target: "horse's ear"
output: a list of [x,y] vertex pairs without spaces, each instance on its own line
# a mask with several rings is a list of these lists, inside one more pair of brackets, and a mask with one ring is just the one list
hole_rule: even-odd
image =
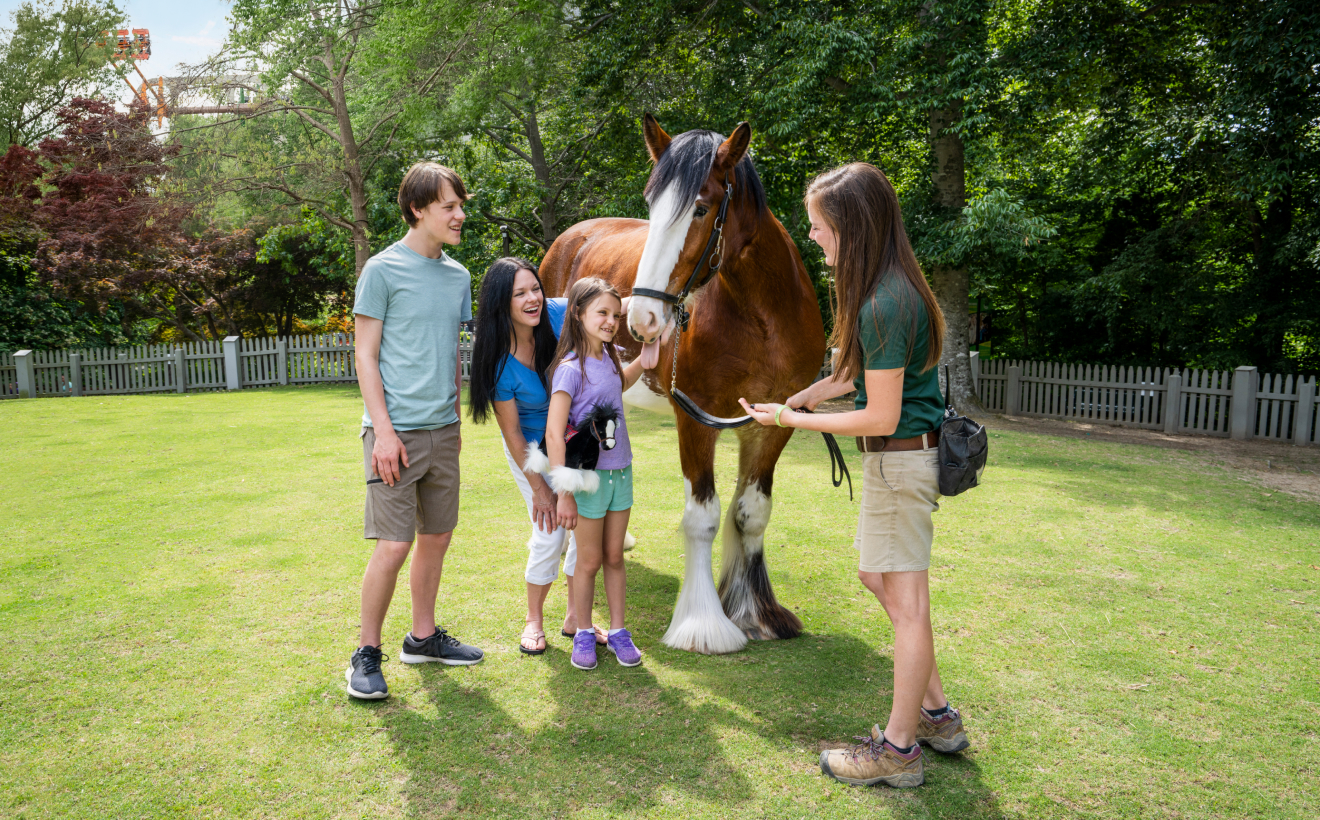
[[723,172],[731,171],[746,155],[750,141],[752,131],[750,124],[744,121],[737,126],[734,131],[721,145],[717,151],[715,166]]
[[672,139],[670,135],[663,130],[656,120],[650,113],[646,112],[643,119],[643,128],[645,141],[652,160],[657,162],[667,149]]

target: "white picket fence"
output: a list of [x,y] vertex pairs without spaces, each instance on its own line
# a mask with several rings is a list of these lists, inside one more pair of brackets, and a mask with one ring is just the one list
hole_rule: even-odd
[[[0,399],[9,398],[229,390],[278,385],[356,381],[353,334],[347,333],[244,339],[234,336],[221,341],[192,342],[182,345],[155,345],[121,348],[0,353]],[[461,344],[464,380],[468,379],[471,356],[470,344]]]
[[1257,438],[1311,445],[1317,441],[1317,377],[1259,374],[1254,366],[1228,371],[1062,364],[1053,362],[998,360],[982,362],[972,353],[972,371],[979,398],[988,410],[1014,415],[1080,420],[1160,430],[1169,433],[1188,433],[1244,439]]
[[[1227,371],[1064,364],[1051,362],[1004,360],[981,362],[974,352],[970,363],[978,395],[987,410],[1015,415],[1070,419],[1240,439],[1259,438],[1309,445],[1318,441],[1317,377],[1259,374],[1253,366]],[[216,342],[68,351],[21,351],[15,354],[0,353],[0,398],[70,396],[239,389],[277,385],[356,381],[353,333],[243,339],[235,336]],[[470,375],[471,343],[459,344],[464,380]],[[822,378],[831,371],[827,357]]]

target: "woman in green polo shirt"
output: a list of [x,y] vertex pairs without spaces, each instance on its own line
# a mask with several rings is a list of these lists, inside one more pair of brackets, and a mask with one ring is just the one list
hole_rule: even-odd
[[[822,752],[820,763],[823,773],[849,783],[909,787],[925,782],[921,745],[951,754],[969,745],[958,712],[946,701],[936,663],[930,617],[928,576],[933,534],[932,513],[938,509],[938,428],[945,408],[936,373],[946,323],[911,249],[894,189],[883,173],[869,164],[855,163],[823,173],[809,184],[805,198],[812,238],[821,247],[834,275],[836,316],[831,346],[837,348],[833,378],[816,383],[780,404],[744,404],[744,408],[760,422],[857,437],[863,456],[863,493],[855,546],[860,553],[859,578],[883,606],[894,627],[894,697],[886,726],[873,725],[870,738],[855,748]],[[810,415],[792,408],[814,409],[820,402],[857,390],[853,412]]]

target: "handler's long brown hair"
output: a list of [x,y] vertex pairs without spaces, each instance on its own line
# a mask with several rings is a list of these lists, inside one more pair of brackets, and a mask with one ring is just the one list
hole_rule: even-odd
[[[621,302],[618,291],[610,284],[601,278],[589,277],[577,281],[571,287],[568,294],[564,323],[554,358],[547,371],[547,379],[553,388],[553,373],[569,353],[575,354],[581,368],[583,381],[589,381],[585,364],[589,348],[589,344],[582,322],[582,311],[590,306],[601,295],[608,294]],[[605,354],[613,361],[622,386],[623,378],[623,368],[615,345],[607,342],[604,346]]]
[[[896,298],[901,311],[911,319],[907,355],[910,359],[919,325],[918,300],[924,303],[928,317],[927,353],[923,369],[927,370],[940,362],[945,321],[937,301],[918,264],[905,231],[898,199],[890,182],[880,169],[866,163],[854,163],[822,173],[809,183],[804,199],[838,236],[838,247],[833,267],[834,285],[831,292],[835,321],[829,346],[838,348],[834,364],[836,373],[850,380],[864,371],[858,321],[861,308],[880,286],[889,290]],[[890,337],[887,328],[875,328],[884,345]]]

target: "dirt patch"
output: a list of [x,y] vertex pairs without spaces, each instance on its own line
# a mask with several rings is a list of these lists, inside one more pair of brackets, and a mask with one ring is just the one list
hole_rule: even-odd
[[[1238,477],[1266,488],[1320,503],[1320,446],[1299,447],[1292,444],[1262,440],[1240,441],[1210,436],[1172,435],[1152,430],[1066,420],[990,415],[979,420],[994,429],[1111,442],[1182,451],[1193,454],[1207,471],[1228,471],[1236,473]],[[818,412],[841,412],[853,409],[852,399],[837,399],[821,404]]]
[[1192,454],[1207,468],[1234,472],[1238,477],[1269,489],[1313,501],[1320,501],[1320,447],[1300,447],[1287,443],[1259,440],[1240,441],[1209,436],[1169,435],[1158,431],[1082,422],[995,415],[983,420],[988,425],[999,429],[1121,443],[1157,448],[1179,450]]

